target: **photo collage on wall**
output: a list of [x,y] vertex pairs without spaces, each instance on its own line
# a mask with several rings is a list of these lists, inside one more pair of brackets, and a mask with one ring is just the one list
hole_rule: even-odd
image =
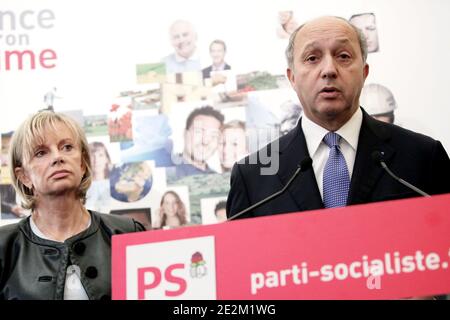
[[[84,123],[91,128],[85,132],[92,147],[91,154],[94,170],[99,172],[89,192],[87,207],[95,210],[117,214],[141,214],[140,218],[155,229],[173,228],[185,225],[218,223],[226,220],[226,200],[229,189],[230,173],[233,164],[258,148],[258,135],[266,137],[268,131],[273,139],[279,137],[282,129],[286,132],[295,125],[301,113],[301,109],[285,75],[274,75],[264,71],[256,71],[237,75],[226,59],[227,47],[225,40],[213,39],[209,45],[210,61],[200,61],[197,57],[193,24],[187,21],[177,20],[170,29],[174,51],[159,61],[135,64],[136,86],[122,89],[113,100],[108,114],[89,117]],[[180,34],[184,34],[184,40],[180,40]]]
[[[191,21],[177,20],[169,27],[173,52],[157,61],[130,64],[130,70],[135,71],[136,81],[132,87],[124,87],[112,98],[110,106],[98,106],[105,111],[94,115],[83,115],[82,110],[62,111],[77,120],[86,132],[90,150],[93,180],[87,195],[86,208],[96,211],[133,217],[143,223],[147,229],[167,229],[186,225],[218,223],[226,219],[225,207],[230,181],[230,172],[234,163],[294,128],[302,114],[302,107],[285,74],[271,74],[263,69],[241,74],[233,71],[233,61],[227,61],[227,42],[222,39],[212,39],[208,47],[210,56],[201,61],[198,57],[195,32]],[[13,132],[6,132],[1,134],[1,219],[16,219],[25,217],[31,213],[21,208],[9,176],[8,150]],[[370,114],[379,116],[381,120],[394,121],[395,98],[388,89],[378,84],[367,84],[362,93],[361,103]],[[360,28],[367,38],[369,54],[380,51],[375,15],[371,13],[354,14],[349,21]],[[282,41],[287,42],[290,34],[300,25],[293,10],[276,12],[274,30]],[[56,92],[46,92],[47,109],[59,112]]]

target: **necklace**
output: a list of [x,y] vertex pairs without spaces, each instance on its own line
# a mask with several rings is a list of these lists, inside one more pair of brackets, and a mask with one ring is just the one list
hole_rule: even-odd
[[37,211],[33,212],[31,219],[32,219],[36,227],[47,239],[62,242],[87,229],[90,224],[90,217],[87,217],[87,222],[88,223],[84,222],[86,215],[90,215],[83,209],[77,220],[73,222],[72,226],[61,227],[61,224],[54,224],[46,222],[52,217],[45,219]]

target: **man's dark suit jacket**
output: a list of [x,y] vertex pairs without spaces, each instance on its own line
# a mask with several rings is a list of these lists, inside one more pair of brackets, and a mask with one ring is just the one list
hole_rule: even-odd
[[[384,158],[387,165],[396,175],[426,192],[430,194],[450,193],[450,160],[441,143],[429,137],[413,132],[397,126],[378,121],[371,117],[363,110],[363,118],[348,198],[347,205],[367,203],[380,201],[415,197],[419,195],[401,184],[388,175],[372,158],[372,152],[377,151],[384,152]],[[281,189],[287,182],[296,170],[298,164],[309,155],[300,120],[297,126],[287,134],[279,139],[279,171],[273,175],[261,175],[260,169],[265,166],[260,163],[249,164],[248,158],[234,165],[231,176],[231,187],[227,202],[227,215],[230,217]],[[313,169],[301,173],[284,194],[241,217],[253,217],[324,208]],[[273,148],[272,143],[264,148]]]
[[[206,78],[210,78],[210,75],[212,71],[212,65],[208,67],[203,69],[202,72],[204,80]],[[224,70],[231,70],[231,66],[226,63],[225,62]]]

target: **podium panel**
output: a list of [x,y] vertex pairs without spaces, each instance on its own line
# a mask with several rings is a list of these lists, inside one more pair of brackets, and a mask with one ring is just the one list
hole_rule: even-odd
[[450,292],[450,194],[433,197],[391,201],[340,208],[293,213],[227,222],[211,225],[186,227],[172,230],[160,230],[112,236],[112,277],[113,299],[203,299],[235,300],[284,299],[391,299],[443,294]]

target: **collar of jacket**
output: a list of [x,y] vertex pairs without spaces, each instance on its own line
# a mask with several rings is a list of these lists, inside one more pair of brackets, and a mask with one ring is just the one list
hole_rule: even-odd
[[97,232],[101,223],[100,215],[98,213],[88,210],[90,214],[91,218],[91,223],[89,227],[85,230],[80,233],[73,236],[67,239],[63,242],[59,242],[51,240],[43,239],[34,234],[31,228],[29,219],[31,219],[31,216],[28,217],[19,222],[19,228],[26,238],[30,241],[37,244],[42,245],[54,247],[64,247],[78,241],[88,238],[93,235]]

